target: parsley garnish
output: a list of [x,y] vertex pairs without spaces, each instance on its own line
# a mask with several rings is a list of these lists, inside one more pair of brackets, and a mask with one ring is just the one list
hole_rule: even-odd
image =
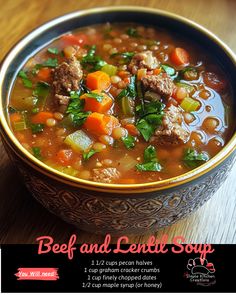
[[58,48],[48,48],[47,51],[52,54],[56,54],[55,55],[59,54],[59,52]]
[[183,161],[185,165],[191,168],[195,168],[207,161],[209,160],[209,158],[208,154],[204,152],[200,153],[197,153],[199,152],[193,149],[189,148],[185,151],[185,152],[184,156]]
[[81,63],[83,67],[90,71],[94,71],[99,70],[107,63],[99,56],[95,55],[96,50],[96,46],[94,44],[89,50],[87,54],[87,55],[82,58]]
[[130,62],[130,61],[134,55],[136,53],[132,52],[125,52],[121,53],[117,52],[119,53],[114,53],[109,56],[111,57],[115,57],[119,56],[123,58],[124,59],[124,63],[126,63]]
[[174,76],[176,72],[174,68],[166,64],[162,64],[161,67],[169,76]]
[[157,172],[161,171],[162,168],[158,161],[156,154],[156,151],[154,146],[150,145],[144,150],[144,163],[141,164],[137,164],[136,167],[139,171],[157,171]]
[[136,113],[139,117],[139,119],[136,125],[137,128],[140,132],[145,140],[147,142],[154,133],[157,127],[161,125],[163,116],[164,114],[163,110],[165,107],[165,105],[159,101],[152,101],[152,102],[144,104],[145,105],[137,105],[136,108]]
[[85,161],[92,157],[94,154],[98,152],[99,151],[97,151],[93,149],[92,149],[88,152],[83,152],[83,160],[85,160]]
[[58,66],[58,60],[55,58],[50,58],[48,59],[44,62],[41,64],[36,64],[33,69],[32,71],[32,75],[33,73],[34,75],[38,73],[39,69],[43,68],[44,67],[49,67],[53,68]]
[[128,149],[132,149],[135,145],[135,137],[131,136],[132,135],[128,135],[126,136],[121,138],[122,140],[122,141],[126,147]]
[[127,35],[131,36],[132,37],[140,37],[140,36],[137,31],[137,29],[133,28],[128,28],[126,31]]
[[127,96],[131,98],[135,98],[137,94],[136,89],[136,78],[135,76],[131,76],[130,78],[130,82],[126,88],[121,91],[117,97],[117,99],[121,99],[123,97]]
[[84,112],[83,110],[85,101],[83,100],[85,99],[80,99],[80,91],[77,92],[72,90],[70,94],[71,100],[68,106],[66,113],[70,115],[72,122],[75,126],[81,126],[87,118],[88,116],[91,112]]
[[42,158],[41,153],[41,149],[38,147],[32,147],[32,151],[34,156],[38,159],[41,160]]
[[22,80],[24,86],[28,88],[32,88],[32,81],[28,78],[27,73],[23,70],[21,70],[18,75]]
[[98,101],[98,102],[102,102],[102,101],[104,97],[102,94],[94,93],[95,92],[90,92],[86,94],[86,97],[92,98]]
[[31,124],[31,129],[33,134],[34,134],[38,133],[43,132],[44,128],[44,124],[43,124],[37,123],[39,124]]

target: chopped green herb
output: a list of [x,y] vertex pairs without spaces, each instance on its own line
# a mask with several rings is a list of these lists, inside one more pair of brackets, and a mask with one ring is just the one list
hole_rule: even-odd
[[137,31],[137,29],[133,28],[129,28],[126,30],[126,34],[132,37],[140,37],[140,36]]
[[18,111],[16,109],[10,106],[8,108],[8,112],[11,114],[15,113]]
[[122,98],[122,97],[126,97],[127,96],[131,98],[135,98],[137,94],[136,89],[136,78],[135,76],[131,76],[130,78],[130,82],[126,88],[121,91],[117,97],[118,100]]
[[89,71],[94,71],[99,70],[107,63],[99,56],[95,55],[96,50],[96,46],[94,44],[89,50],[86,56],[83,57],[81,61],[82,66],[88,70]]
[[28,88],[32,88],[32,82],[28,77],[27,73],[25,71],[21,70],[18,75],[22,80],[24,86]]
[[154,133],[157,127],[161,125],[163,116],[164,114],[163,110],[165,107],[165,105],[159,101],[151,101],[153,102],[146,103],[142,105],[142,104],[136,106],[136,113],[140,119],[138,121],[136,125],[137,128],[140,132],[145,140],[146,141],[148,141]]
[[90,92],[91,93],[87,93],[86,96],[87,97],[92,98],[98,101],[98,102],[102,102],[102,101],[104,97],[102,94],[101,94]]
[[59,54],[59,52],[58,48],[48,48],[48,50],[47,51],[52,54],[56,54],[55,55]]
[[50,89],[50,85],[48,83],[44,82],[38,82],[36,85],[36,87],[34,91],[33,90],[33,95],[37,97],[44,97],[48,95]]
[[174,68],[166,64],[162,64],[161,67],[167,74],[171,76],[175,75],[176,72]]
[[88,152],[83,152],[82,156],[83,154],[83,160],[85,160],[85,161],[92,157],[94,154],[98,152],[99,151],[97,151],[93,149],[92,149]]
[[41,110],[37,107],[34,108],[30,111],[34,114],[36,114]]
[[33,134],[34,134],[38,133],[43,132],[44,128],[44,124],[39,123],[37,124],[31,124],[31,129]]
[[161,171],[162,168],[158,161],[156,154],[156,151],[154,146],[150,145],[144,150],[144,163],[141,164],[137,164],[136,167],[139,171],[157,171],[157,172]]
[[41,149],[38,147],[32,147],[32,151],[34,156],[38,159],[41,160],[42,158],[41,153]]
[[136,53],[132,52],[125,52],[121,53],[117,52],[119,53],[114,53],[109,56],[112,57],[118,57],[116,56],[121,57],[123,58],[125,63],[131,62],[130,61],[134,55]]
[[177,79],[182,80],[180,79],[190,80],[194,80],[198,79],[198,72],[197,68],[189,66],[186,67],[180,71],[179,70],[179,74],[177,78]]
[[80,92],[72,91],[70,94],[71,100],[68,106],[66,113],[69,114],[70,114],[70,119],[71,119],[74,126],[78,126],[77,127],[82,125],[88,116],[91,112],[84,112],[83,110],[85,101],[84,100],[79,98],[80,96]]
[[195,168],[207,161],[209,160],[209,156],[206,152],[198,153],[199,152],[193,149],[188,148],[185,152],[184,156],[183,161],[185,165],[191,168]]
[[34,75],[38,73],[39,69],[43,68],[44,67],[49,67],[53,68],[58,66],[58,60],[55,58],[50,58],[48,59],[44,62],[41,64],[36,64],[33,69],[32,71],[32,75],[33,73]]
[[122,141],[127,149],[131,149],[134,148],[135,144],[135,137],[131,136],[132,135],[128,135],[126,136],[121,138],[122,140]]

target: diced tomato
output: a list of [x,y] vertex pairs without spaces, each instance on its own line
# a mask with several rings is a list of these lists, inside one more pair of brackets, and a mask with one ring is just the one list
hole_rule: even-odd
[[63,35],[61,38],[62,41],[64,46],[75,45],[80,45],[87,44],[88,42],[88,38],[86,34],[76,34],[78,35],[70,34],[66,34],[68,35]]
[[60,149],[56,155],[56,159],[58,163],[59,162],[61,164],[66,166],[70,164],[72,156],[73,156],[73,151],[69,149],[61,149],[61,151]]

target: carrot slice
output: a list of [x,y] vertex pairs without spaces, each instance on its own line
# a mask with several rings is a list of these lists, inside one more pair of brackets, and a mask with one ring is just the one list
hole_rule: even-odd
[[99,90],[104,90],[108,88],[111,84],[110,78],[109,75],[104,72],[100,71],[98,71],[90,73],[87,75],[86,86],[92,90],[98,89]]
[[116,127],[120,126],[118,119],[113,116],[110,116],[95,112],[88,116],[83,126],[86,129],[90,132],[97,135],[109,135],[111,134],[113,129]]
[[97,101],[95,98],[87,97],[88,94],[87,93],[83,94],[80,98],[85,100],[84,110],[87,111],[89,111],[101,113],[106,113],[111,107],[113,103],[112,99],[107,95],[105,93],[101,93],[99,90],[95,90],[91,92],[94,93],[96,93],[103,96],[103,98],[101,102]]
[[69,149],[61,149],[61,151],[60,149],[56,155],[56,159],[58,163],[59,162],[61,164],[66,165],[66,166],[70,164],[73,153],[73,151]]
[[125,125],[125,127],[128,131],[129,134],[134,136],[138,136],[140,134],[138,130],[134,124],[129,124]]
[[12,113],[10,116],[10,120],[12,123],[21,121],[22,117],[21,118],[21,114],[17,113]]
[[51,76],[51,72],[52,70],[46,67],[44,68],[42,68],[39,70],[37,75],[39,79],[46,82],[50,81]]
[[31,122],[35,124],[40,124],[38,123],[45,124],[47,120],[48,119],[53,118],[53,113],[44,111],[40,112],[37,114],[31,117]]
[[190,63],[189,62],[189,55],[187,51],[185,49],[177,47],[178,48],[175,48],[172,52],[170,56],[170,58],[173,63],[178,66],[186,64]]
[[161,73],[162,69],[161,68],[157,68],[153,70],[153,74],[155,75],[159,75]]

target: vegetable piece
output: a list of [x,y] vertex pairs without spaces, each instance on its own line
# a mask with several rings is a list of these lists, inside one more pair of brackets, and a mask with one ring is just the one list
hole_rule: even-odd
[[157,68],[153,70],[153,74],[155,75],[159,75],[161,73],[162,69],[163,68]]
[[178,48],[175,48],[172,52],[170,56],[170,58],[172,62],[173,63],[178,66],[185,65],[183,64],[188,64],[189,62],[189,55],[187,51],[185,49],[177,47]]
[[161,100],[161,96],[157,93],[153,91],[146,91],[144,95],[144,97],[146,100],[153,101],[159,101]]
[[195,100],[190,97],[187,97],[183,99],[180,105],[183,110],[187,112],[190,112],[197,111],[201,105],[200,102]]
[[206,152],[198,153],[199,152],[193,149],[188,148],[185,152],[184,156],[183,161],[186,166],[190,168],[195,168],[207,161],[209,160],[209,156]]
[[70,34],[66,34],[61,37],[61,39],[63,43],[63,45],[67,46],[70,45],[82,45],[88,43],[88,39],[87,35],[83,34],[76,34],[78,35]]
[[53,68],[58,66],[58,62],[57,58],[50,58],[48,59],[44,62],[41,64],[36,64],[33,69],[32,71],[32,75],[33,73],[34,75],[38,73],[38,72],[41,68],[46,67]]
[[103,134],[110,135],[112,132],[112,130],[120,125],[118,119],[113,116],[109,116],[95,112],[88,116],[83,126],[84,126],[84,128],[88,130],[88,131],[97,135],[105,135]]
[[88,150],[93,143],[93,142],[90,138],[84,131],[80,130],[79,130],[69,135],[65,138],[64,143],[68,145],[74,150],[78,152],[83,152]]
[[22,115],[20,113],[16,112],[15,112],[10,115],[10,119],[11,123],[13,123],[18,122],[22,120]]
[[89,73],[87,76],[86,82],[86,86],[92,90],[98,89],[99,90],[106,90],[111,84],[110,77],[105,72],[99,71],[95,71],[97,72]]
[[59,150],[56,154],[56,161],[63,165],[67,166],[70,165],[73,153],[73,151],[69,149],[63,149]]
[[32,82],[28,77],[27,73],[23,70],[21,70],[18,75],[22,80],[23,84],[26,88],[32,88]]
[[67,175],[76,176],[77,176],[78,172],[79,171],[75,169],[70,166],[69,167],[60,165],[55,163],[56,162],[51,161],[47,161],[44,163],[51,167]]
[[44,111],[42,111],[31,117],[31,122],[35,124],[42,123],[40,124],[45,124],[47,120],[48,119],[53,118],[53,113]]
[[117,71],[117,67],[113,65],[107,64],[106,64],[101,68],[101,72],[102,71],[109,75],[109,76],[113,76],[116,75]]
[[60,123],[64,124],[65,122],[65,126],[70,126],[70,123],[73,123],[71,124],[78,127],[80,126],[84,123],[90,113],[91,112],[84,112],[84,107],[85,101],[82,99],[80,99],[80,92],[76,92],[72,91],[70,94],[71,100],[67,109],[67,114],[70,114]]
[[133,52],[127,52],[119,53],[120,52],[111,54],[110,58],[111,57],[120,57],[124,60],[120,62],[122,64],[129,63],[132,58],[133,57],[135,53]]
[[132,101],[134,101],[129,97],[125,96],[120,99],[120,104],[122,109],[123,115],[127,117],[135,115],[134,114],[134,110]]
[[176,86],[181,87],[187,88],[185,89],[189,92],[187,93],[190,93],[194,91],[194,86],[191,85],[186,83],[180,82],[176,82],[176,84],[175,82]]
[[25,121],[26,120],[22,120],[22,121],[13,122],[13,127],[15,131],[22,131],[27,129],[27,125]]
[[142,171],[157,171],[157,172],[161,171],[162,167],[159,163],[156,155],[156,151],[154,146],[150,145],[144,150],[144,163],[136,165],[137,170]]
[[44,124],[37,123],[39,124],[31,124],[31,129],[33,134],[35,134],[43,132],[44,128]]
[[34,156],[35,157],[40,160],[42,160],[41,149],[38,147],[32,147],[32,151]]
[[136,162],[138,161],[129,155],[126,154],[118,160],[119,166],[119,170],[123,172],[126,172],[134,168],[138,162]]
[[47,51],[52,54],[56,54],[55,55],[59,54],[59,52],[58,48],[48,48]]
[[36,85],[35,90],[33,92],[33,96],[37,97],[38,99],[37,105],[40,109],[41,110],[43,109],[46,103],[48,95],[49,95],[50,91],[50,85],[48,83],[44,82],[38,82]]
[[144,69],[138,69],[137,74],[137,80],[141,80],[143,78],[147,75],[147,69],[143,68]]
[[23,111],[27,110],[28,111],[32,110],[33,107],[36,106],[38,99],[38,98],[34,96],[30,96],[28,97],[19,97],[15,103],[14,104],[17,108],[19,111]]
[[50,81],[51,77],[51,72],[53,71],[49,68],[45,67],[46,68],[42,68],[38,71],[37,76],[39,80],[46,82]]
[[162,64],[161,67],[169,76],[174,76],[176,72],[174,68],[166,64]]
[[87,160],[93,156],[94,154],[98,152],[98,151],[94,149],[90,149],[90,151],[88,152],[83,152],[83,160],[87,161]]
[[161,125],[163,116],[164,114],[163,110],[165,107],[165,105],[159,101],[155,101],[151,102],[139,105],[136,106],[136,114],[137,114],[139,118],[136,125],[137,128],[145,140],[145,141],[149,141],[149,140],[154,133],[157,127]]
[[128,124],[126,125],[125,126],[125,127],[130,135],[134,136],[138,136],[140,134],[138,130],[134,124]]
[[135,98],[137,94],[136,89],[136,78],[135,76],[131,76],[130,78],[130,82],[128,86],[120,92],[118,96],[117,97],[118,100],[122,98],[123,97],[127,96],[131,98]]
[[86,56],[83,57],[81,61],[82,66],[89,71],[94,71],[99,70],[107,63],[103,60],[102,60],[100,56],[95,55],[96,47],[94,44],[93,46],[91,46]]
[[191,81],[194,80],[198,79],[198,72],[196,68],[194,67],[190,67],[188,66],[186,67],[179,72],[179,74],[180,78]]
[[135,144],[135,137],[131,136],[132,135],[128,135],[126,136],[121,138],[122,140],[122,141],[127,149],[131,149],[134,148]]
[[126,30],[126,34],[132,37],[136,37],[136,38],[141,36],[139,35],[137,29],[133,28],[129,28]]
[[[94,91],[90,93],[86,93],[81,96],[80,95],[80,99],[84,99],[85,101],[84,107],[84,111],[89,111],[101,113],[106,113],[111,107],[113,103],[112,99],[106,94],[104,93],[100,93],[100,91],[98,90],[94,90]],[[102,98],[100,99],[96,99],[96,95],[99,95],[97,96]]]

